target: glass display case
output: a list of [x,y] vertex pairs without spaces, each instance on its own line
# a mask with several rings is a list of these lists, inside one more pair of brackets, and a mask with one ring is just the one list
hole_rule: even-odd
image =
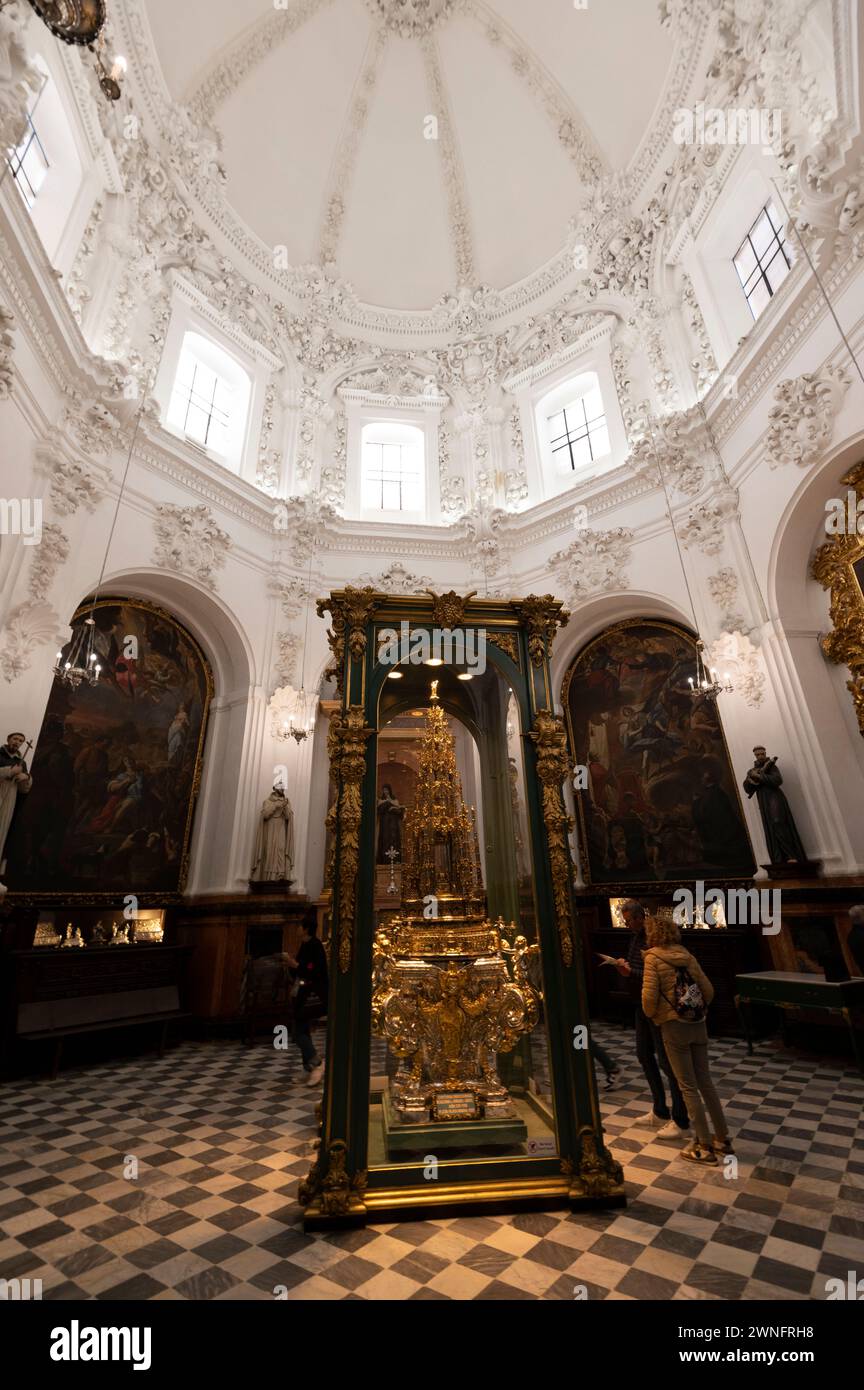
[[[422,1210],[546,1203],[551,1206],[624,1203],[621,1170],[605,1149],[587,1035],[587,1006],[571,896],[572,869],[562,785],[570,770],[563,722],[551,707],[548,656],[562,609],[551,597],[507,601],[441,596],[388,596],[369,589],[335,593],[318,609],[332,613],[331,645],[342,704],[331,720],[333,938],[325,1088],[318,1155],[300,1193],[308,1229]],[[401,771],[376,753],[399,730]],[[409,718],[417,735],[409,747]]]
[[69,910],[42,909],[39,913],[32,944],[34,948],[57,949],[83,949],[87,948],[132,945],[158,945],[164,941],[164,910],[152,908],[138,910],[133,917],[125,917],[123,909],[76,909]]

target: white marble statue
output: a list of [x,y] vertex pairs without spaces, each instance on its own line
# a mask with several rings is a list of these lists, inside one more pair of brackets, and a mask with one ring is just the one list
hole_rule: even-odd
[[281,787],[275,786],[263,804],[256,840],[252,871],[250,877],[252,882],[283,881],[290,879],[293,866],[294,848],[293,809]]

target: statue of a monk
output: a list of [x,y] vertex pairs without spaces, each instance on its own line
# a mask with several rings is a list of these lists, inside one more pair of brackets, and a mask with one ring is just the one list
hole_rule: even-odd
[[808,859],[795,824],[786,796],[780,789],[783,779],[776,765],[776,758],[768,758],[765,748],[757,745],[753,750],[755,761],[742,785],[749,798],[756,794],[761,816],[771,865],[795,862],[807,863]]
[[250,880],[254,882],[289,881],[293,867],[294,846],[293,811],[283,789],[276,784],[263,804],[256,840],[253,865]]

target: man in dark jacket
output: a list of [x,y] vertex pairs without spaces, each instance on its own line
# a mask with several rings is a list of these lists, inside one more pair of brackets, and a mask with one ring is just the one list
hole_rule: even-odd
[[326,1014],[328,995],[328,972],[326,952],[317,937],[317,923],[313,915],[303,922],[301,943],[296,959],[288,961],[296,972],[294,1001],[293,1040],[300,1050],[303,1067],[307,1074],[307,1086],[317,1085],[323,1077],[323,1061],[317,1053],[310,1035],[310,1023]]
[[[653,1104],[652,1126],[658,1130],[658,1139],[685,1139],[689,1133],[689,1120],[685,1102],[668,1060],[660,1031],[642,1011],[641,1000],[644,968],[643,953],[647,948],[645,936],[645,910],[636,899],[628,899],[620,909],[625,922],[631,933],[627,957],[618,959],[615,964],[620,974],[628,978],[635,1007],[636,1054],[651,1089]],[[667,1104],[661,1068],[668,1079],[671,1098],[671,1115]]]

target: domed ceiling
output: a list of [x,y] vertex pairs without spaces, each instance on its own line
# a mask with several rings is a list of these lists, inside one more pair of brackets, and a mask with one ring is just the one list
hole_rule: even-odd
[[332,264],[366,303],[405,309],[426,308],[460,285],[486,284],[501,290],[537,270],[563,247],[570,220],[596,179],[631,165],[664,90],[672,56],[673,37],[660,26],[655,0],[604,0],[579,10],[571,0],[291,0],[277,8],[271,0],[145,0],[153,41],[171,96],[222,133],[227,202],[255,236],[294,265]]

